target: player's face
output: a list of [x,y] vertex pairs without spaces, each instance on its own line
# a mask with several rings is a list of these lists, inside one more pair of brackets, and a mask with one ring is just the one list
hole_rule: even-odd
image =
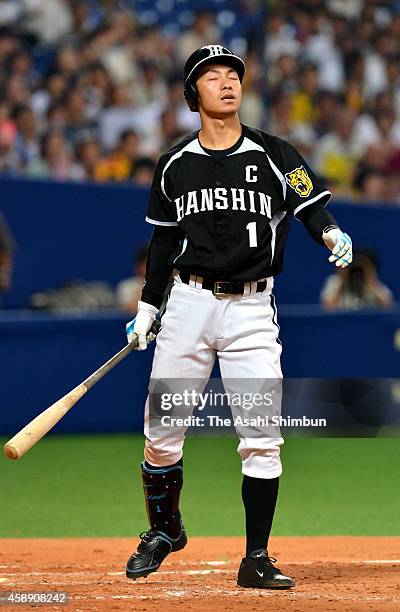
[[242,89],[238,74],[234,69],[223,65],[211,65],[203,68],[196,82],[199,100],[199,109],[210,116],[217,117],[222,117],[237,113],[240,107],[242,93]]

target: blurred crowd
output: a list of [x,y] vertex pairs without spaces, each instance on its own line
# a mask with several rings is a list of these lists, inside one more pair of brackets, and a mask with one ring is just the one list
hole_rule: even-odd
[[399,206],[400,200],[400,2],[372,0],[202,0],[0,0],[0,174],[65,180],[131,181],[144,186],[150,184],[159,153],[182,135],[198,127],[198,115],[189,111],[183,98],[182,69],[187,56],[199,46],[221,41],[245,58],[247,67],[241,121],[287,139],[296,146],[339,198]]

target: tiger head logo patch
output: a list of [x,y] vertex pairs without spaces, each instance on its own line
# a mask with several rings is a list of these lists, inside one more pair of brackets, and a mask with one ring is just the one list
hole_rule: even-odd
[[311,192],[313,188],[312,182],[304,166],[301,166],[286,174],[285,175],[286,181],[291,188],[301,197],[307,197]]

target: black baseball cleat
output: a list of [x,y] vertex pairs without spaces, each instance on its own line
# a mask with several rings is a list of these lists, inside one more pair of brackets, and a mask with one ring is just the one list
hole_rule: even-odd
[[173,539],[166,534],[162,532],[151,529],[140,534],[141,541],[136,551],[127,562],[126,571],[126,577],[134,580],[141,577],[146,577],[149,573],[157,571],[163,561],[169,553],[178,551],[184,548],[187,543],[187,537],[183,525],[179,538]]
[[237,586],[245,587],[275,589],[288,589],[295,586],[294,580],[282,574],[281,570],[273,565],[277,560],[269,556],[265,550],[256,550],[247,557],[243,558],[239,570],[237,582]]

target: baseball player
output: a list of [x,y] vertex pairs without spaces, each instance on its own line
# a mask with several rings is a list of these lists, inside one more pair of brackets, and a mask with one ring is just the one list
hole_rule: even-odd
[[[201,391],[209,377],[217,354],[223,381],[246,379],[281,379],[279,330],[273,293],[273,278],[283,270],[283,254],[291,216],[303,223],[314,240],[330,249],[329,261],[342,268],[352,262],[352,244],[349,236],[341,231],[332,215],[324,208],[331,196],[295,149],[285,141],[240,123],[238,112],[240,107],[245,66],[243,60],[221,45],[207,45],[194,52],[187,61],[184,70],[184,94],[190,109],[200,114],[201,129],[189,135],[161,156],[154,177],[146,220],[155,227],[149,246],[146,277],[136,318],[127,325],[128,340],[136,333],[139,338],[139,349],[146,349],[149,330],[160,308],[171,274],[173,283],[157,340],[151,379],[192,379],[197,391]],[[179,499],[183,481],[183,448],[185,428],[174,432],[174,436],[155,437],[148,426],[149,404],[147,399],[145,411],[145,446],[142,474],[150,529],[141,535],[141,543],[127,562],[126,575],[133,580],[157,570],[167,555],[185,547],[187,538],[179,510]],[[237,584],[243,587],[289,589],[295,582],[277,568],[267,550],[282,470],[280,458],[281,437],[250,437],[240,430],[238,451],[242,460],[242,494],[246,524],[246,552],[239,569]]]

